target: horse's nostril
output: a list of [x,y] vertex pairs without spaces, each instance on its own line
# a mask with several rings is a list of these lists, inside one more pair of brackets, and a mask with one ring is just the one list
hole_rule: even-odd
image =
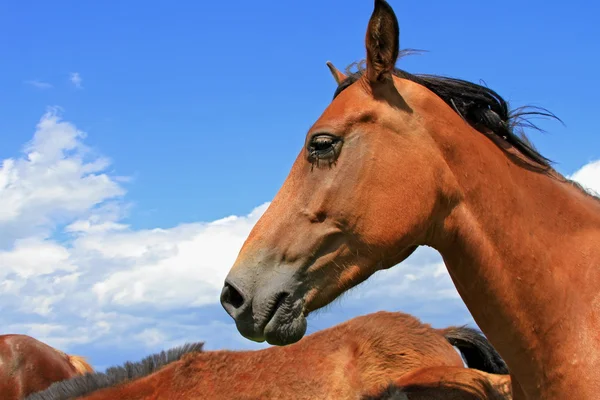
[[230,284],[226,282],[223,289],[221,296],[221,302],[224,306],[229,305],[235,309],[240,308],[244,303],[244,298],[238,290]]

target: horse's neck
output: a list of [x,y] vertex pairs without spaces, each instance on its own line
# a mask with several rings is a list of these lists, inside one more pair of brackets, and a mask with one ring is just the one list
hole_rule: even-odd
[[[458,165],[457,158],[451,168],[462,190],[463,200],[446,219],[434,246],[440,251],[459,293],[476,321],[507,360],[510,368],[521,376],[530,376],[530,382],[542,383],[550,379],[560,382],[562,371],[544,369],[548,363],[555,365],[559,359],[569,353],[570,361],[589,363],[590,342],[599,345],[595,332],[599,330],[600,298],[597,289],[600,285],[600,203],[566,182],[526,169],[507,160],[497,147],[482,150],[481,157],[463,155],[464,165]],[[517,363],[525,354],[532,364]],[[600,358],[594,364],[600,367]]]

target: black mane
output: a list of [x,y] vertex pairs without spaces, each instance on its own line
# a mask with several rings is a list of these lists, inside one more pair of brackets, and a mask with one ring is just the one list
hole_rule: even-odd
[[[527,119],[533,117],[547,117],[561,120],[545,108],[533,107],[523,107],[511,111],[507,102],[496,92],[486,87],[464,80],[434,75],[428,75],[424,74],[414,75],[397,68],[392,72],[395,76],[415,82],[427,88],[437,95],[474,128],[481,132],[489,131],[507,142],[531,160],[538,164],[545,170],[551,170],[551,161],[538,152],[524,134],[524,128],[541,129]],[[346,71],[348,77],[340,83],[334,94],[334,98],[361,77],[365,69],[363,61],[351,64]],[[404,50],[399,53],[401,57],[417,52],[413,50]],[[351,68],[356,66],[358,70],[352,73]]]
[[148,356],[140,361],[135,363],[127,362],[122,366],[116,366],[107,369],[105,373],[90,373],[67,380],[55,383],[45,390],[28,396],[25,400],[66,400],[79,397],[106,388],[128,381],[133,380],[147,376],[157,371],[163,367],[173,362],[180,360],[184,355],[195,352],[202,352],[204,343],[199,341],[198,343],[187,343],[182,346]]
[[444,336],[449,343],[458,349],[465,360],[468,368],[477,369],[484,372],[495,374],[508,374],[509,370],[505,362],[497,351],[483,334],[482,332],[476,329],[465,326],[454,326],[443,330]]

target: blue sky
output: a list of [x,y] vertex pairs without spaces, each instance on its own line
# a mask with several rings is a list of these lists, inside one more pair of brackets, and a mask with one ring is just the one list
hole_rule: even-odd
[[[0,204],[6,211],[0,220],[0,326],[41,338],[68,351],[88,356],[97,368],[134,359],[185,340],[206,340],[208,348],[260,348],[241,338],[219,305],[215,290],[252,225],[283,182],[303,142],[305,132],[331,100],[335,85],[324,64],[329,59],[341,68],[364,57],[364,35],[373,2],[307,2],[187,2],[129,1],[29,3],[9,2],[0,3],[0,138]],[[566,123],[540,122],[549,134],[531,133],[530,137],[542,153],[557,162],[557,170],[570,175],[583,168],[588,183],[599,175],[600,137],[596,123],[599,59],[596,51],[600,28],[596,22],[599,7],[591,2],[504,1],[501,6],[478,2],[392,2],[401,23],[401,47],[428,50],[425,54],[401,59],[397,66],[414,73],[435,73],[484,82],[516,106],[531,104],[549,108]],[[438,326],[471,321],[434,252],[423,249],[402,266],[381,274],[310,320],[310,332],[377,309],[404,310]],[[46,155],[42,162],[31,159],[32,153]]]

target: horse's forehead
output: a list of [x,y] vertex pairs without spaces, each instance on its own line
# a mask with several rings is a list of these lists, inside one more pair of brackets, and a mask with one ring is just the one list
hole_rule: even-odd
[[[379,101],[374,98],[368,89],[368,85],[365,85],[360,79],[338,94],[338,95],[323,112],[315,125],[334,126],[337,124],[350,124],[355,121],[363,119],[366,116],[377,118],[390,111],[389,107],[383,106],[384,102]],[[428,104],[431,97],[435,97],[431,92],[427,90],[422,86],[410,80],[394,77],[394,84],[398,92],[407,103],[420,107],[424,104]]]
[[370,112],[375,112],[376,108],[376,102],[357,82],[340,93],[329,105],[320,116],[315,125],[329,125],[334,126],[340,124],[345,124],[350,123],[353,119]]

